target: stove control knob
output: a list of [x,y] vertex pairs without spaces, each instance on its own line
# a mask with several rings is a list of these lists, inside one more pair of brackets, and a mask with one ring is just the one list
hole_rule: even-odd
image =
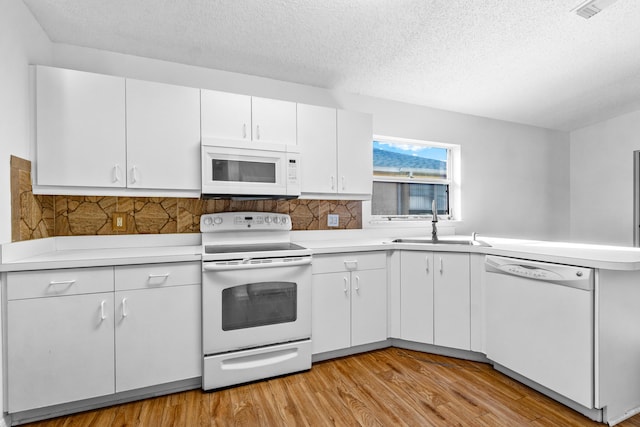
[[213,221],[214,223],[214,224],[218,225],[222,224],[223,220],[222,217],[216,216],[218,217],[215,217]]
[[212,225],[213,223],[213,219],[210,217],[205,217],[204,220],[204,224],[208,226]]
[[282,217],[281,220],[282,224],[285,224],[286,225],[288,221],[288,218],[286,217]]
[[264,221],[265,223],[270,224],[272,221],[271,217],[267,216],[265,216]]
[[276,216],[273,217],[273,221],[275,224],[279,224],[280,222],[280,217]]

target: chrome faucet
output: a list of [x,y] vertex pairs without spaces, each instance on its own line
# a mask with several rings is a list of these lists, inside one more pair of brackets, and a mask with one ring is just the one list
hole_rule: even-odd
[[433,199],[432,202],[432,214],[433,212],[432,221],[432,241],[436,241],[438,240],[437,231],[437,227],[436,225],[438,221],[437,210],[437,203],[435,199]]

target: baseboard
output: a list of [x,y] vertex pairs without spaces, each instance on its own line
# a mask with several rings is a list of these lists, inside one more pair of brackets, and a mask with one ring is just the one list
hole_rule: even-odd
[[312,355],[312,362],[314,363],[337,358],[344,357],[357,354],[380,349],[392,346],[390,340],[385,340],[379,342],[357,346],[350,347],[343,349],[325,352]]
[[490,363],[490,362],[483,353],[474,352],[469,350],[464,350],[422,343],[392,338],[394,339],[390,339],[392,347],[394,347],[434,354],[461,359],[485,363]]
[[17,425],[67,415],[84,411],[96,409],[159,396],[200,388],[202,383],[201,377],[178,381],[171,383],[148,387],[140,389],[79,401],[13,413],[4,418],[9,421],[4,426]]

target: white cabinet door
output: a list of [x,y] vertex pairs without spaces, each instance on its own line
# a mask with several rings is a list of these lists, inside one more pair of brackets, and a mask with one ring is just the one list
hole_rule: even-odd
[[116,292],[116,392],[129,390],[201,376],[202,355],[201,350],[201,326],[200,285],[187,285]]
[[401,321],[401,339],[422,343],[433,344],[434,318],[434,289],[433,285],[434,257],[432,252],[402,251],[400,255],[401,268],[400,273],[401,301],[400,305],[401,309],[400,317]]
[[126,80],[127,178],[129,188],[185,190],[200,190],[200,94],[198,89],[137,80]]
[[202,138],[214,138],[238,140],[251,140],[251,97],[247,95],[243,95],[202,89],[201,92],[201,110]]
[[351,272],[351,345],[354,346],[387,340],[387,299],[386,270],[382,269],[375,270],[360,270]]
[[8,412],[15,412],[107,395],[114,392],[114,317],[113,292],[56,297],[13,300],[7,303],[7,356]]
[[337,192],[336,169],[337,165],[336,152],[336,109],[302,104],[297,105],[297,121],[298,143],[301,153],[301,193],[333,193]]
[[255,97],[252,97],[252,140],[262,142],[270,142],[281,143],[289,145],[296,145],[296,103],[286,101]]
[[470,258],[468,253],[442,253],[436,252],[434,256],[435,265],[434,282],[434,344],[441,346],[466,350],[470,350]]
[[368,114],[337,110],[337,147],[338,192],[352,194],[371,195],[372,189],[373,158],[372,145],[372,117]]
[[37,185],[44,186],[126,187],[125,116],[125,82],[124,78],[56,68],[37,66],[36,71],[36,128],[37,150],[36,157]]
[[351,339],[350,314],[350,296],[351,292],[348,272],[339,272],[335,273],[315,274],[312,277],[312,353],[316,354],[334,350],[349,348]]

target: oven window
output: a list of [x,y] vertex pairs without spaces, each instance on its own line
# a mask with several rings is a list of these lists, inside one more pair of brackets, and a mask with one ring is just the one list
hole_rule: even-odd
[[276,183],[276,162],[270,162],[241,161],[235,160],[212,159],[212,177],[213,181],[247,182],[272,183]]
[[224,289],[222,293],[222,330],[227,331],[283,323],[294,322],[297,317],[297,283],[287,282],[271,281],[273,282],[258,282]]

